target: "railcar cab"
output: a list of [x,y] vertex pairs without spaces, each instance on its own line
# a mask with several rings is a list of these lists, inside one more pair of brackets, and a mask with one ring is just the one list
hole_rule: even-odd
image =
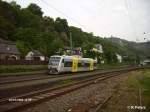
[[60,70],[60,66],[62,58],[62,56],[60,56],[54,55],[56,56],[51,56],[49,60],[48,67],[50,75],[51,74],[58,74]]

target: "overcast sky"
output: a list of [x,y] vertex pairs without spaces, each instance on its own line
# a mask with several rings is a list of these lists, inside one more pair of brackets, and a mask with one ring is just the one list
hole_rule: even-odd
[[[15,1],[23,7],[27,7],[30,3],[35,3],[40,6],[45,15],[48,16],[55,18],[57,17],[66,18],[69,24],[69,25],[79,27],[83,29],[83,31],[89,32],[93,32],[94,35],[99,36],[106,37],[110,37],[111,35],[119,37],[127,40],[139,42],[144,41],[150,41],[150,0],[14,0]],[[9,2],[13,0],[7,0],[5,0]]]

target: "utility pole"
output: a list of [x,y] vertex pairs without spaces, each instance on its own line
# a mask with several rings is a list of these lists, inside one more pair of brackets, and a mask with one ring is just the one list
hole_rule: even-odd
[[[141,107],[142,105],[142,91],[140,87],[139,89],[139,103]],[[140,112],[142,112],[142,109],[140,109]]]
[[73,51],[72,38],[72,33],[70,31],[70,45],[71,55],[73,55]]

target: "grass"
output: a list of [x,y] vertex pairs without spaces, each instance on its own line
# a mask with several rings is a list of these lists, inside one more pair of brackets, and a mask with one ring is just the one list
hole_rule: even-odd
[[133,110],[131,109],[127,110],[127,107],[130,106],[140,106],[139,89],[141,92],[142,106],[145,106],[146,108],[146,110],[142,110],[142,112],[150,112],[150,69],[143,69],[145,70],[141,70],[130,72],[127,77],[123,80],[121,84],[119,84],[119,87],[116,93],[114,93],[113,98],[112,98],[104,109],[104,112],[122,112],[129,111],[133,112],[139,111],[141,110],[133,109]]
[[47,69],[47,65],[0,65],[0,73],[12,73],[23,72],[27,72],[36,71],[43,70]]
[[98,68],[101,69],[113,69],[124,66],[128,66],[127,65],[122,63],[119,63],[115,64],[102,64],[98,65]]
[[[47,66],[49,65],[0,65],[0,74],[5,73],[16,73],[25,72],[29,72],[42,70],[46,70],[49,68]],[[128,66],[126,64],[122,63],[119,63],[115,64],[104,64],[98,65],[98,68],[103,69],[114,69],[119,67]]]
[[71,84],[75,82],[75,80],[69,79],[65,79],[67,80],[63,80],[57,83],[57,84],[62,86]]
[[145,106],[146,106],[146,111],[144,112],[150,112],[150,70],[146,69],[144,70],[143,70],[136,72],[132,73],[136,75],[134,75],[130,76],[126,82],[127,82],[127,87],[130,88],[131,88],[138,91],[139,90],[143,91],[142,92],[141,96],[142,100],[142,105]]
[[[12,73],[25,72],[29,72],[43,70],[47,70],[47,65],[0,65],[0,74],[5,73]],[[114,64],[110,65],[106,64],[101,64],[103,65],[99,65],[99,68],[104,69],[110,69],[117,68],[122,65],[123,66],[122,64]]]
[[143,101],[144,105],[146,105],[148,111],[149,109],[149,111],[146,112],[150,112],[150,76],[150,72],[145,72],[144,74],[143,72],[143,77],[142,78],[138,80],[141,86],[142,90],[142,93],[144,94],[142,94],[144,102]]

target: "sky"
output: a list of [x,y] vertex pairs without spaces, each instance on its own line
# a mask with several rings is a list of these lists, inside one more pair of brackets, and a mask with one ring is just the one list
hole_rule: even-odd
[[[59,17],[67,19],[69,25],[78,27],[87,32],[92,32],[94,35],[104,37],[108,37],[112,36],[117,37],[131,41],[142,42],[146,41],[150,41],[150,0],[14,0],[15,1],[24,8],[26,7],[31,3],[35,3],[39,6],[40,6],[42,11],[43,11],[45,16],[49,16],[53,18]],[[3,0],[6,1],[11,2],[12,0]]]

